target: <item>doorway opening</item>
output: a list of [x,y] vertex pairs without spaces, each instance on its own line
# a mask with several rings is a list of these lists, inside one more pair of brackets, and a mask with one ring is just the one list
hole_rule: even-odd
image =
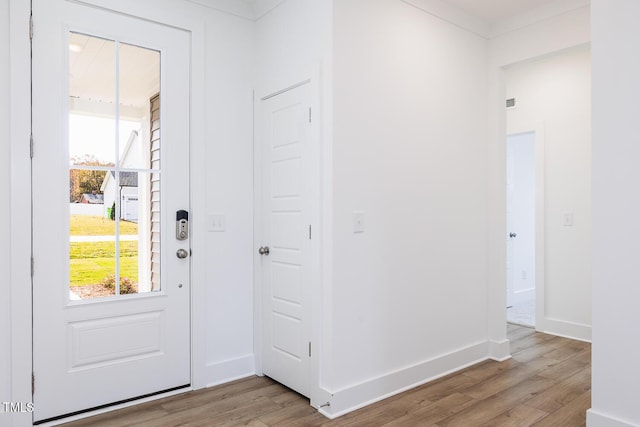
[[507,322],[532,327],[536,326],[536,292],[535,245],[536,227],[535,222],[536,158],[535,154],[536,138],[536,133],[532,131],[507,136],[507,270]]
[[[507,136],[535,131],[535,313],[535,326],[537,331],[590,340],[590,294],[588,290],[590,249],[590,161],[591,157],[590,142],[590,50],[588,44],[511,64],[504,66],[504,98],[512,101],[512,105],[505,108],[503,103],[504,133],[501,143],[506,144]],[[505,243],[504,250],[508,252],[510,230],[506,230],[506,220],[500,240]],[[508,273],[517,280],[522,280],[522,270]],[[514,245],[520,242],[521,232],[517,232]],[[502,148],[506,165],[507,145]]]

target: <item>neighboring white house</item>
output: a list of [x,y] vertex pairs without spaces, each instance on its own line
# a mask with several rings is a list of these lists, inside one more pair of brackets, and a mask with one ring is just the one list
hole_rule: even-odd
[[[120,218],[127,221],[138,222],[140,217],[138,174],[137,172],[127,172],[121,171],[119,174],[119,182],[116,182],[115,176],[115,172],[111,171],[106,174],[100,189],[104,196],[104,211],[105,217],[110,217],[110,211],[114,205],[114,202],[117,197],[120,201]],[[120,168],[133,168],[140,167],[144,158],[138,132],[132,130],[124,149],[120,161]]]
[[110,217],[110,211],[113,207],[116,198],[119,198],[121,202],[120,207],[120,218],[127,221],[138,222],[139,217],[138,210],[138,174],[135,172],[119,172],[119,182],[116,184],[115,171],[111,171],[106,174],[101,189],[104,195],[105,204],[104,205],[105,217]]
[[119,219],[138,223],[138,280],[141,292],[150,290],[150,224],[151,215],[149,185],[150,180],[147,174],[131,171],[131,169],[147,168],[150,161],[150,149],[148,140],[149,136],[148,128],[149,117],[140,118],[141,131],[132,131],[123,149],[119,163],[119,168],[126,171],[120,170],[117,181],[115,171],[107,172],[100,189],[104,197],[104,209],[105,217],[109,217],[115,201],[119,199]]

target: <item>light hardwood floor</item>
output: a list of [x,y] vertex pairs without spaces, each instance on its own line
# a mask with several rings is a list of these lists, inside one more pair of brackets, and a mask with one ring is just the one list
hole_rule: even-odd
[[109,427],[133,426],[144,427],[207,426],[451,426],[475,427],[480,426],[533,426],[571,427],[585,425],[585,413],[590,406],[591,361],[591,346],[587,343],[536,333],[532,329],[509,325],[508,329],[513,358],[504,362],[487,361],[333,420],[328,420],[311,408],[308,400],[267,378],[252,377],[213,388],[191,392],[86,419],[64,425],[68,427],[100,426]]

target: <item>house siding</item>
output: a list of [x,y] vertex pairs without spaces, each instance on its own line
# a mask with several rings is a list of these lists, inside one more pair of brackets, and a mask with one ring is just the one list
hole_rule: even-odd
[[[151,249],[150,255],[151,269],[151,290],[160,290],[160,187],[160,175],[158,172],[150,173],[151,187],[151,219],[150,223]],[[160,95],[158,94],[152,98],[150,103],[151,113],[151,169],[156,171],[160,169],[160,144],[161,140],[160,131]]]

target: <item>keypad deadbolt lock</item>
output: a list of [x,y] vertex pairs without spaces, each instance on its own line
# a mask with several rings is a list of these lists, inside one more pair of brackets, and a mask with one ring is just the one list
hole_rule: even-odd
[[186,240],[189,236],[189,231],[188,212],[184,210],[180,210],[176,212],[176,240]]

